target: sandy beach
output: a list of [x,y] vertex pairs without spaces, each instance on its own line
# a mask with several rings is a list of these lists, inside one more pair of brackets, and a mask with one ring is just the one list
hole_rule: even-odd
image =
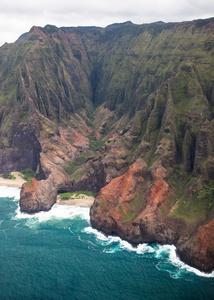
[[91,196],[88,196],[81,194],[77,197],[72,197],[71,199],[67,200],[62,200],[59,195],[58,195],[56,203],[60,205],[73,205],[80,206],[91,207],[93,203],[95,198]]
[[0,177],[0,186],[16,187],[21,189],[22,185],[26,182],[23,178],[22,179],[19,172],[12,172],[10,173],[16,177],[16,179],[5,179],[2,177]]

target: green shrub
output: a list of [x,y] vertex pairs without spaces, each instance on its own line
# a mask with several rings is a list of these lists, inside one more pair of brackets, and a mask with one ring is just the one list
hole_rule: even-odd
[[100,205],[101,208],[104,209],[105,209],[105,204],[104,200],[101,200]]
[[76,181],[80,180],[83,175],[86,174],[87,170],[88,169],[82,169],[78,170],[74,173],[71,175],[73,179],[77,180]]
[[33,178],[28,178],[27,183],[28,187],[31,188],[33,184],[32,179]]
[[208,210],[208,212],[209,210],[210,212],[213,207],[214,203],[214,186],[210,186],[206,184],[203,184],[203,189],[198,192],[198,199],[202,202],[207,202]]
[[73,194],[76,194],[77,197],[82,194],[88,196],[95,197],[96,196],[93,192],[89,191],[77,191]]
[[22,171],[21,172],[21,177],[26,180],[30,179],[31,178],[35,178],[36,174],[37,173],[33,171],[33,170],[29,168],[27,169],[26,169]]
[[8,172],[9,173],[5,173],[3,174],[3,178],[7,179],[11,179],[15,180],[17,178],[15,176]]
[[68,200],[72,197],[76,197],[77,198],[81,195],[83,195],[95,197],[95,194],[90,191],[77,191],[73,192],[68,192],[60,194],[60,198],[63,200]]
[[103,146],[105,142],[101,140],[99,140],[94,136],[91,134],[89,135],[88,136],[90,143],[90,147],[95,151],[99,150]]
[[88,153],[87,152],[83,154],[78,157],[78,160],[74,161],[71,161],[69,164],[69,166],[67,166],[64,168],[65,170],[69,175],[73,173],[84,163],[85,163],[88,157]]
[[74,193],[66,192],[68,193],[64,193],[60,195],[60,198],[63,200],[69,200],[73,194]]

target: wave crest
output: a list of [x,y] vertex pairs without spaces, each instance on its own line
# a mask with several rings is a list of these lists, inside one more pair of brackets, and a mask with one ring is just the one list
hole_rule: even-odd
[[14,198],[14,201],[18,201],[20,198],[20,191],[22,191],[18,188],[12,187],[3,186],[0,186],[0,197],[3,198],[3,197],[6,198],[6,197],[9,198]]
[[87,207],[74,206],[60,205],[56,204],[48,211],[43,211],[33,214],[29,214],[21,212],[19,206],[16,210],[16,215],[12,218],[15,219],[33,219],[39,222],[39,223],[44,222],[51,220],[73,219],[74,219],[78,217],[85,220],[89,221],[90,217],[89,216],[89,208]]
[[[126,241],[125,241],[118,237],[112,236],[106,236],[102,233],[91,227],[86,227],[83,231],[88,234],[92,234],[95,235],[96,239],[104,248],[103,252],[108,253],[115,253],[119,251],[132,251],[137,254],[142,255],[146,253],[153,253],[154,257],[158,259],[157,267],[161,272],[161,270],[169,272],[171,277],[175,279],[181,278],[185,274],[189,273],[193,273],[198,276],[203,277],[214,278],[214,272],[207,274],[182,262],[176,254],[176,247],[173,245],[160,245],[158,244],[150,245],[146,243],[140,244],[135,247]],[[173,270],[170,270],[169,265],[171,265]]]

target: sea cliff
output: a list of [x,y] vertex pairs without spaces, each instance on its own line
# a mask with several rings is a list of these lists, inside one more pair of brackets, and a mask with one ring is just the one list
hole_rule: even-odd
[[89,27],[76,28],[66,27],[58,28],[47,24],[44,28],[34,26],[27,34],[13,44],[6,44],[0,48],[0,172],[21,171],[29,167],[36,173],[35,178],[30,178],[22,187],[20,205],[22,211],[32,213],[42,210],[49,210],[57,200],[57,193],[81,190],[88,190],[98,194],[91,209],[91,222],[94,227],[108,234],[116,234],[132,243],[151,242],[174,244],[181,259],[205,272],[214,270],[213,226],[214,208],[214,119],[214,18],[210,19],[178,23],[157,23],[137,25],[128,22],[110,25],[105,28]]

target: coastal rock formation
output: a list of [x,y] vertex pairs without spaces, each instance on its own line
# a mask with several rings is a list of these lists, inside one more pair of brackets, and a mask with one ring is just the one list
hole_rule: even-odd
[[138,199],[141,192],[141,186],[144,179],[146,168],[146,163],[141,160],[137,160],[129,169],[127,173],[123,175],[112,180],[108,185],[101,189],[91,209],[90,215],[92,226],[98,229],[103,231],[108,234],[118,234],[124,238],[125,236],[130,234],[133,235],[133,231],[131,234],[123,225],[122,227],[124,217],[137,212],[141,208],[142,204]]
[[54,182],[52,182],[51,177],[49,180],[45,180],[45,182],[39,181],[35,181],[37,180],[33,178],[25,184],[24,185],[21,192],[21,196],[20,207],[22,212],[33,213],[35,213],[41,211],[49,211],[52,206],[52,205],[56,203],[57,191],[55,187]]
[[59,169],[58,170],[52,162],[45,157],[41,157],[41,163],[43,167],[43,174],[45,175],[43,180],[39,180],[39,181],[34,178],[28,180],[23,186],[21,191],[20,200],[20,208],[22,212],[35,213],[41,211],[48,211],[56,202],[57,198],[58,188],[69,182],[66,177]]
[[93,227],[104,232],[108,235],[117,235],[133,244],[148,242],[157,242],[161,244],[173,244],[177,246],[177,254],[184,262],[205,272],[211,272],[214,267],[214,232],[213,234],[214,219],[205,225],[199,226],[200,222],[196,222],[190,223],[179,217],[173,217],[172,211],[177,204],[172,205],[173,193],[169,185],[165,180],[165,171],[163,167],[158,167],[153,174],[156,180],[145,183],[146,177],[146,163],[138,159],[123,176],[113,179],[108,185],[101,189],[92,206],[90,212],[91,223]]
[[160,166],[153,170],[152,173],[154,180],[148,180],[147,165],[142,159],[138,159],[134,164],[130,166],[128,172],[121,176],[112,180],[108,185],[101,189],[90,211],[91,222],[92,226],[108,234],[116,234],[132,243],[149,242],[162,241],[163,243],[173,243],[176,237],[172,236],[173,231],[168,227],[165,233],[163,218],[159,208],[170,210],[167,206],[168,201],[167,197],[172,192],[169,185],[165,180],[165,172],[164,168]]

